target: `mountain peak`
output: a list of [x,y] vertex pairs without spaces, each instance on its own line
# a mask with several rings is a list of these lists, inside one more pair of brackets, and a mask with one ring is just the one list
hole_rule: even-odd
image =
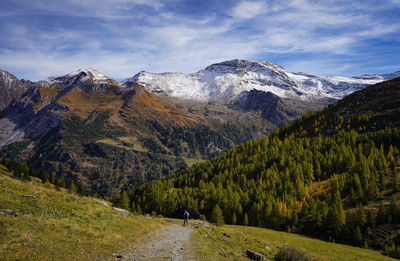
[[91,80],[92,82],[101,84],[102,83],[108,83],[112,80],[111,79],[100,73],[96,70],[90,67],[85,68],[81,69],[80,69],[74,72],[70,73],[65,76],[70,77],[74,77],[78,75],[82,75],[84,77],[82,78],[87,78]]
[[109,78],[104,75],[100,73],[96,70],[90,67],[85,68],[81,69],[80,69],[76,71],[69,74],[67,75],[72,77],[78,74],[85,73],[86,75],[90,75],[94,81],[99,81],[108,80]]
[[369,85],[395,78],[400,76],[397,72],[391,74],[356,77],[326,76],[326,77],[304,73],[293,73],[289,72],[282,67],[272,62],[235,59],[212,64],[203,69],[195,73],[184,74],[182,73],[158,73],[140,72],[131,78],[127,79],[145,86],[147,90],[165,95],[170,97],[201,101],[224,100],[234,100],[243,92],[247,92],[253,89],[266,92],[270,92],[282,98],[293,98],[298,100],[311,101],[332,101],[340,99],[355,91],[359,90]]
[[205,71],[213,71],[221,73],[238,73],[246,71],[250,71],[255,72],[268,70],[275,71],[280,71],[284,70],[282,67],[274,63],[266,61],[263,62],[250,60],[245,60],[235,59],[233,60],[225,61],[218,63],[213,64],[205,68]]
[[7,71],[3,70],[0,70],[0,79],[8,83],[11,83],[15,81],[19,81],[17,80],[19,79],[12,74]]
[[86,67],[88,68],[83,68],[63,76],[53,76],[49,77],[46,81],[51,83],[58,82],[69,83],[74,81],[79,78],[79,81],[84,82],[91,82],[95,84],[106,84],[115,83],[115,81],[100,73],[96,70],[90,67]]

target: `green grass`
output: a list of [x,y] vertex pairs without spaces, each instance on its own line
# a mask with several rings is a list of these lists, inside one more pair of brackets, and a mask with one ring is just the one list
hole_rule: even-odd
[[[197,254],[201,260],[250,260],[244,256],[247,249],[249,249],[264,254],[268,260],[272,260],[280,247],[289,246],[305,251],[311,256],[320,260],[385,260],[394,260],[375,251],[338,244],[326,242],[321,240],[310,238],[295,234],[275,231],[267,229],[251,227],[226,225],[221,227],[216,228],[212,226],[208,228],[201,225],[194,225],[193,242]],[[267,245],[271,250],[266,250]],[[191,221],[196,224],[197,222]]]
[[[182,220],[166,219],[155,218],[151,219],[140,216],[125,217],[100,203],[92,199],[68,193],[65,189],[57,190],[50,184],[41,184],[39,180],[33,178],[32,182],[24,182],[10,177],[10,172],[0,164],[0,209],[9,209],[19,213],[19,217],[0,215],[0,260],[110,260],[112,253],[130,251],[137,244],[141,244],[149,238],[148,232],[171,223],[182,224]],[[253,227],[225,225],[217,228],[213,226],[207,227],[200,225],[198,220],[191,220],[190,224],[193,229],[192,239],[193,255],[197,256],[199,260],[249,260],[243,255],[247,249],[262,253],[266,256],[271,261],[281,246],[291,246],[307,252],[310,256],[323,260],[394,260],[375,251],[322,241],[294,234]],[[25,198],[21,195],[31,195],[35,198]],[[266,246],[272,249],[267,251]]]
[[1,174],[6,175],[12,175],[12,174],[4,165],[0,164],[0,176]]
[[183,157],[183,158],[185,162],[188,167],[192,167],[194,165],[198,163],[204,162],[205,161],[204,159],[188,158]]
[[148,149],[144,148],[137,140],[135,137],[118,137],[118,140],[114,139],[101,139],[95,142],[97,143],[101,143],[113,146],[127,150],[133,150],[141,152],[148,152]]
[[[111,257],[111,254],[131,247],[143,239],[146,233],[159,227],[166,223],[159,219],[149,219],[142,216],[136,216],[126,217],[112,210],[110,206],[105,206],[92,199],[69,193],[63,189],[56,191],[51,184],[42,184],[38,181],[24,182],[8,176],[4,167],[0,165],[0,209],[9,209],[19,213],[19,217],[0,215],[0,260],[103,260]],[[32,195],[36,198],[25,198],[21,195]]]

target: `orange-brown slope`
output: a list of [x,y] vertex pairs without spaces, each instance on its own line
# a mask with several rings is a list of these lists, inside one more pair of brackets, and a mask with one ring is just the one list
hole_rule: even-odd
[[150,122],[155,122],[164,127],[182,126],[190,127],[207,122],[202,118],[197,116],[191,115],[185,111],[183,107],[179,106],[166,98],[159,97],[147,91],[141,85],[136,85],[134,90],[122,90],[111,89],[101,90],[90,93],[85,92],[78,88],[74,88],[58,100],[59,104],[67,106],[71,109],[70,113],[81,118],[86,118],[95,111],[108,111],[110,114],[107,124],[114,125],[129,130],[137,130],[144,129],[140,132],[145,132],[146,125]]

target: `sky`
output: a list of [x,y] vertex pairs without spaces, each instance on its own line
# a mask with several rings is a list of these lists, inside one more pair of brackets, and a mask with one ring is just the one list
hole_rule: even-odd
[[63,75],[81,68],[91,67],[112,78],[120,80],[130,77],[140,71],[159,72],[196,72],[213,63],[236,59],[243,59],[274,62],[293,72],[303,72],[321,75],[332,75],[355,76],[365,74],[388,73],[400,70],[400,0],[382,0],[378,1],[360,0],[347,1],[283,0],[253,1],[209,0],[54,0],[0,0],[0,69],[6,70],[18,77],[35,81],[44,79],[52,75]]

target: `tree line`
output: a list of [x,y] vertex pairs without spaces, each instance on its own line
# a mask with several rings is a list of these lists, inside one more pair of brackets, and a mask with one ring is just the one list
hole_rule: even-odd
[[43,169],[38,170],[34,168],[30,167],[25,163],[20,162],[6,158],[0,158],[0,164],[4,165],[9,170],[13,173],[13,177],[23,180],[28,181],[33,177],[41,179],[42,183],[49,183],[54,185],[58,187],[67,189],[73,193],[77,193],[81,195],[86,195],[86,196],[90,194],[84,187],[81,183],[77,182],[72,179],[66,179],[62,177],[58,177],[54,171],[47,172]]
[[[224,223],[258,226],[317,236],[327,240],[362,246],[368,246],[385,250],[390,255],[400,257],[400,238],[380,245],[370,239],[372,231],[379,225],[388,224],[400,224],[400,208],[395,194],[400,190],[397,169],[399,162],[400,131],[396,128],[387,128],[371,132],[361,126],[369,120],[364,116],[353,119],[354,123],[339,116],[326,121],[318,113],[307,115],[289,127],[275,131],[262,139],[242,144],[211,160],[197,165],[173,177],[145,184],[130,192],[131,207],[134,212],[159,214],[170,217],[181,217],[183,210],[187,209],[196,218],[204,217],[211,221],[215,213],[221,211]],[[379,209],[365,208],[372,202],[380,203]],[[310,118],[314,119],[309,127],[300,129]],[[383,204],[389,196],[393,196],[389,204]],[[330,135],[326,135],[326,130],[330,130]]]

